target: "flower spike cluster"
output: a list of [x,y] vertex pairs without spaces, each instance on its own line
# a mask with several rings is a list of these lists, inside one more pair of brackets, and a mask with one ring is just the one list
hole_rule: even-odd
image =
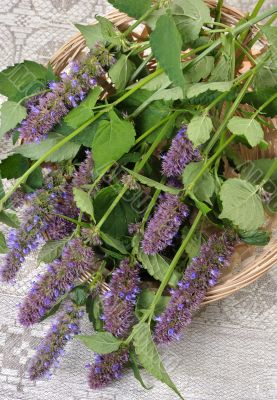
[[36,323],[53,307],[60,297],[69,292],[81,279],[83,274],[97,270],[95,255],[92,249],[83,244],[80,239],[72,239],[64,249],[61,259],[55,261],[48,266],[48,271],[42,275],[37,277],[30,291],[19,308],[19,320],[22,325],[27,327]]
[[163,174],[167,177],[177,177],[181,175],[186,165],[187,165],[191,162],[196,162],[201,160],[201,156],[198,149],[193,147],[193,144],[187,136],[186,131],[186,127],[182,127],[178,132],[176,136],[172,141],[171,146],[168,152],[163,156],[162,169]]
[[153,216],[148,223],[148,225],[142,241],[142,248],[145,254],[152,255],[164,250],[166,247],[171,245],[174,238],[177,234],[181,225],[188,216],[189,212],[188,207],[183,203],[180,200],[176,195],[166,193],[160,197],[160,201],[155,211]]
[[[104,295],[103,304],[104,313],[103,317],[105,330],[122,339],[126,338],[136,321],[135,314],[134,314],[137,295],[140,291],[139,265],[131,266],[129,260],[125,259],[120,264],[119,268],[113,272],[112,278],[109,286],[110,290]],[[115,352],[104,355],[96,355],[94,364],[91,366],[89,376],[89,384],[92,389],[103,387],[115,379],[119,379],[125,364],[129,361],[128,349],[122,348]]]
[[49,331],[38,347],[36,355],[32,359],[29,368],[29,375],[31,380],[36,380],[40,378],[51,376],[50,370],[52,366],[59,366],[58,360],[64,353],[64,348],[68,342],[76,335],[80,333],[80,320],[84,314],[84,311],[79,309],[71,302],[65,305],[65,309],[60,314],[56,320],[52,325]]
[[28,116],[21,124],[18,130],[20,134],[20,138],[26,142],[38,142],[45,138],[50,131],[61,121],[63,117],[67,115],[71,109],[77,107],[86,97],[90,89],[97,85],[96,77],[105,73],[106,69],[114,63],[114,58],[102,45],[96,45],[95,47],[84,61],[80,62],[75,61],[71,64],[69,73],[63,72],[61,75],[61,80],[58,82],[51,82],[49,85],[49,91],[41,95],[36,96],[30,99],[26,105]]
[[223,269],[229,266],[234,247],[234,238],[228,233],[224,233],[220,235],[215,234],[210,237],[206,244],[201,247],[200,255],[193,259],[191,263],[186,270],[182,279],[178,284],[178,288],[171,290],[171,298],[167,308],[161,316],[157,318],[157,324],[155,328],[154,337],[156,343],[166,343],[178,338],[182,329],[191,323],[193,313],[198,309],[206,294],[208,289],[217,283]]

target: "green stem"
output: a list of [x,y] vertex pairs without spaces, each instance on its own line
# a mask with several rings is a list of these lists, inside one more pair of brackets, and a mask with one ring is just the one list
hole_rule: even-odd
[[221,134],[225,129],[230,119],[240,104],[241,100],[244,96],[247,90],[253,79],[253,75],[251,75],[245,83],[241,91],[229,110],[226,114],[224,119],[214,135],[205,150],[205,154],[209,154],[210,151],[214,145],[217,141]]
[[252,12],[250,16],[250,18],[253,18],[257,16],[265,1],[266,0],[258,0],[258,1],[255,6],[253,11]]
[[[144,214],[141,224],[141,230],[143,233],[145,225],[152,211],[161,192],[161,189],[156,189],[149,204],[148,205],[146,212]],[[161,183],[164,184],[166,180],[165,176],[161,179]]]
[[137,145],[139,143],[147,137],[157,129],[165,123],[170,120],[171,116],[170,115],[160,121],[136,139],[135,145]]
[[140,73],[146,66],[151,59],[152,59],[153,55],[151,52],[143,61],[136,70],[131,77],[130,82],[131,80],[131,82],[135,80]]
[[267,18],[276,13],[277,13],[277,6],[276,6],[255,17],[250,19],[244,23],[240,25],[237,25],[231,32],[234,36],[239,34],[241,33],[248,28],[256,24],[262,20]]
[[276,158],[268,170],[259,186],[258,187],[257,191],[260,190],[271,177],[276,170],[277,168],[277,158]]
[[276,99],[277,99],[277,93],[276,93],[273,95],[261,106],[259,108],[252,116],[252,119],[256,118],[261,111],[265,108],[272,102]]
[[134,24],[130,25],[128,29],[124,32],[122,36],[125,37],[129,36],[129,34],[131,34],[133,30],[149,17],[157,8],[157,6],[154,6],[146,11]]
[[30,95],[26,96],[19,100],[18,104],[20,104],[26,100],[33,97],[49,92],[50,92],[50,89],[46,89],[41,91],[40,92],[34,93]]
[[215,20],[216,22],[220,22],[221,20],[222,7],[224,2],[224,0],[218,0],[217,6],[215,12]]

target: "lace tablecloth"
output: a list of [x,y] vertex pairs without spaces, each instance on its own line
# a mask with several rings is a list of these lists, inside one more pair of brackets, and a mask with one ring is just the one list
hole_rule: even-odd
[[[277,378],[276,363],[277,341],[276,314],[276,290],[277,276],[276,269],[256,283],[225,300],[204,308],[187,330],[181,342],[161,350],[166,367],[187,400],[277,400]],[[177,397],[163,385],[146,376],[145,381],[154,384],[153,391],[145,392],[133,378],[131,373],[127,373],[123,380],[100,392],[93,392],[87,388],[87,372],[83,365],[91,359],[90,352],[76,340],[69,344],[66,356],[50,381],[41,381],[35,384],[29,381],[25,373],[27,361],[34,352],[34,348],[47,329],[48,323],[41,324],[31,329],[24,329],[17,323],[16,316],[17,310],[16,306],[28,289],[32,278],[38,273],[35,257],[28,259],[16,285],[11,287],[3,284],[0,288],[0,400],[136,400],[151,399],[173,400]],[[1,50],[0,69],[12,63],[28,59],[46,62],[57,48],[65,42],[75,31],[72,22],[88,22],[95,13],[105,13],[108,6],[104,0],[1,0],[0,11],[0,46]],[[251,1],[233,1],[233,5],[248,10],[252,8]],[[8,146],[1,141],[0,148],[1,157],[8,151]],[[83,332],[88,333],[92,331],[89,321],[84,321]],[[265,2],[267,7],[274,4],[275,0]]]

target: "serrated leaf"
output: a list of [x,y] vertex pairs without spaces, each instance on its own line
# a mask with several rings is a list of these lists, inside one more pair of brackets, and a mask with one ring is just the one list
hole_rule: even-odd
[[1,106],[0,113],[0,138],[6,133],[17,126],[27,115],[27,113],[26,108],[15,102],[11,101],[7,101]]
[[97,15],[96,18],[99,23],[101,27],[102,34],[105,40],[110,43],[116,46],[120,46],[121,44],[121,34],[117,28],[113,25],[113,23],[106,18],[99,15]]
[[210,74],[214,67],[214,57],[210,56],[206,56],[202,59],[195,65],[191,68],[187,70],[186,71],[184,75],[187,80],[191,82],[196,83],[200,81],[202,79],[206,79]]
[[86,192],[78,188],[74,187],[73,190],[74,199],[77,206],[81,211],[91,216],[94,221],[94,210],[92,200],[89,194]]
[[262,128],[260,124],[254,119],[248,119],[240,117],[234,116],[236,117],[232,117],[227,126],[230,131],[235,135],[244,136],[251,147],[253,147],[259,144],[264,138],[264,133]]
[[38,263],[39,263],[43,262],[48,264],[52,262],[60,257],[65,246],[68,241],[68,239],[64,239],[60,240],[53,240],[47,241],[41,249],[38,256]]
[[4,234],[1,231],[0,234],[0,253],[2,254],[7,253],[8,250]]
[[122,242],[117,239],[114,238],[109,235],[104,233],[105,232],[101,232],[100,237],[101,235],[102,240],[108,245],[114,248],[120,252],[122,254],[128,254],[128,252],[125,247],[122,243]]
[[82,34],[86,41],[87,46],[91,49],[93,49],[96,44],[103,41],[104,39],[101,27],[99,23],[93,25],[89,25],[75,24],[75,26]]
[[108,0],[115,8],[127,14],[131,17],[138,19],[146,13],[151,6],[151,0]]
[[173,0],[171,8],[172,14],[174,17],[175,22],[183,40],[184,46],[194,41],[198,38],[200,31],[204,23],[211,22],[211,18],[209,9],[205,3],[201,0]]
[[92,336],[78,335],[77,338],[83,342],[88,348],[98,354],[108,354],[118,350],[122,342],[111,334],[112,333],[106,332],[100,332]]
[[84,306],[86,303],[87,298],[88,294],[86,290],[84,288],[80,287],[76,287],[72,292],[72,298],[75,304],[76,304],[79,306]]
[[125,170],[137,180],[144,185],[155,188],[164,192],[170,193],[176,195],[180,193],[181,189],[179,189],[172,187],[167,186],[159,182],[153,180],[135,172],[136,171],[129,170],[128,168],[124,168]]
[[181,67],[181,58],[182,40],[179,32],[171,15],[167,14],[159,17],[155,29],[152,33],[150,37],[150,43],[154,54],[162,68],[164,69],[168,76],[171,81],[175,83],[176,86],[184,87],[185,83]]
[[19,228],[20,224],[19,220],[16,214],[11,212],[1,211],[0,214],[0,222],[10,227],[15,228]]
[[64,119],[64,122],[69,126],[75,129],[79,127],[91,118],[94,114],[95,113],[91,110],[95,105],[102,91],[102,88],[98,86],[91,90],[85,100],[83,100],[81,104],[77,107],[72,109],[67,115]]
[[129,59],[126,55],[121,55],[121,56],[117,62],[109,69],[109,75],[116,88],[119,92],[123,90],[124,90],[136,68],[135,64],[131,61]]
[[8,156],[7,158],[1,161],[0,168],[2,178],[11,179],[16,179],[23,175],[28,169],[29,167],[29,163],[28,159],[19,154],[15,154],[15,155]]
[[92,147],[94,162],[96,171],[100,170],[108,164],[116,161],[131,149],[135,142],[135,137],[136,133],[132,123],[119,118],[113,110],[110,114],[110,121],[105,120],[100,122],[96,133],[93,140]]
[[133,371],[134,375],[134,376],[140,383],[143,388],[147,390],[150,390],[154,387],[148,387],[144,382],[140,373],[139,367],[137,362],[136,355],[133,349],[131,349],[129,353],[130,355],[131,367]]
[[134,343],[135,351],[142,366],[152,375],[160,381],[164,383],[169,387],[182,399],[184,399],[167,373],[162,363],[158,352],[151,335],[150,326],[146,323],[139,323],[133,328],[134,338]]
[[212,91],[226,92],[230,90],[232,87],[232,82],[210,82],[206,83],[196,83],[188,88],[187,95],[189,99],[197,96],[209,90]]
[[[193,189],[193,192],[198,200],[209,202],[215,190],[215,185],[214,180],[212,176],[209,171],[205,171],[201,177],[197,181]],[[192,162],[186,166],[182,176],[184,187],[188,187],[202,169],[204,165],[204,160],[199,162]]]
[[256,230],[264,224],[264,212],[260,196],[256,192],[256,187],[248,182],[237,178],[229,179],[222,185],[220,193],[220,198],[222,202],[222,212],[218,217],[222,219],[228,219],[236,226],[240,229],[247,232]]
[[143,89],[146,90],[155,92],[159,90],[159,89],[163,89],[171,85],[172,83],[172,82],[168,77],[166,73],[162,73],[154,78],[143,86]]
[[[167,263],[163,257],[158,254],[154,255],[149,255],[145,254],[142,250],[139,250],[138,257],[139,260],[142,264],[143,268],[145,268],[151,276],[152,276],[157,280],[162,281],[167,272],[169,268],[169,264]],[[174,272],[168,284],[175,287],[177,283],[179,278],[177,274],[175,273]]]
[[18,101],[25,97],[43,90],[51,80],[55,80],[56,78],[54,73],[50,66],[46,67],[42,65],[32,61],[25,61],[21,63],[10,67],[9,67],[0,73],[0,93],[5,96],[9,98],[9,100]]
[[[14,153],[22,155],[32,160],[37,160],[56,145],[59,142],[65,138],[60,135],[54,137],[50,137],[44,140],[37,144],[36,143],[28,144],[24,144],[14,149]],[[79,144],[72,142],[68,142],[63,145],[60,149],[52,154],[46,158],[45,162],[59,162],[71,159],[75,157],[80,148]]]
[[188,137],[193,143],[195,147],[196,147],[206,142],[210,137],[210,135],[213,129],[213,126],[211,118],[204,114],[198,116],[194,116],[188,125],[187,132]]
[[241,232],[240,235],[239,234],[241,240],[248,244],[262,246],[264,246],[268,244],[270,240],[270,233],[266,231],[257,231],[253,232]]

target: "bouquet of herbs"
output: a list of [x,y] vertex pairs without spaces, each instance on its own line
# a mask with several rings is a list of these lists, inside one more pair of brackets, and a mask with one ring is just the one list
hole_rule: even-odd
[[[272,24],[277,15],[277,7],[259,14],[263,1],[259,1],[252,14],[231,27],[222,22],[222,0],[212,12],[202,0],[110,0],[113,5],[135,19],[124,31],[119,31],[108,19],[98,16],[96,25],[76,25],[86,40],[88,51],[71,62],[58,77],[50,68],[28,60],[0,72],[0,92],[9,99],[2,104],[0,135],[14,142],[13,150],[0,164],[1,179],[14,179],[12,188],[6,191],[0,179],[0,222],[11,227],[7,238],[0,231],[0,251],[5,254],[0,270],[2,282],[13,282],[32,251],[39,249],[38,263],[46,263],[44,272],[37,277],[19,308],[19,321],[26,328],[48,318],[55,318],[50,331],[38,347],[29,367],[30,378],[34,380],[49,376],[63,354],[67,342],[75,336],[95,353],[89,368],[89,384],[92,389],[102,387],[119,378],[126,367],[132,367],[135,376],[144,386],[140,373],[141,367],[182,396],[168,375],[159,357],[157,346],[179,339],[208,292],[218,281],[230,264],[235,245],[242,242],[257,245],[266,245],[271,234],[264,229],[266,216],[276,210],[275,186],[277,169],[277,159],[261,157],[250,164],[243,159],[241,148],[265,155],[270,142],[263,132],[272,128],[271,118],[277,115],[277,28]],[[88,336],[80,334],[80,320],[86,312],[96,332]],[[250,49],[264,39],[268,45],[257,54]]]

